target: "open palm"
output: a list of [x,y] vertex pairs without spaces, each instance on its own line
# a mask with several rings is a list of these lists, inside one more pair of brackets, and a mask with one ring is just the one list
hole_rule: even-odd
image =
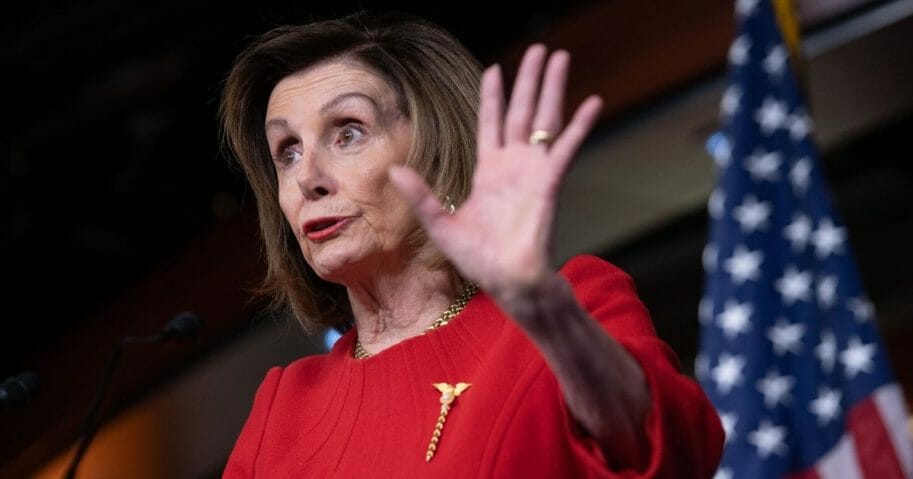
[[[559,51],[551,54],[546,66],[546,48],[541,45],[533,45],[527,51],[520,66],[508,107],[504,112],[501,72],[498,66],[488,68],[482,77],[477,142],[478,157],[469,198],[452,214],[443,210],[438,199],[418,174],[406,167],[396,167],[390,170],[391,179],[412,206],[434,244],[468,280],[475,282],[493,296],[508,295],[536,286],[550,270],[550,246],[557,195],[564,173],[596,119],[601,105],[599,97],[590,97],[580,105],[568,125],[562,129],[562,114],[569,59],[567,52]],[[532,132],[548,132],[554,140],[539,142],[531,141]]]

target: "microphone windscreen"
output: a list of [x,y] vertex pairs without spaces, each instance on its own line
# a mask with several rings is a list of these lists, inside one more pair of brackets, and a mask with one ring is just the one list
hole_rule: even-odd
[[202,326],[202,322],[198,316],[191,312],[181,312],[172,319],[165,327],[163,331],[165,338],[177,338],[192,341],[196,339]]
[[0,405],[9,406],[19,405],[32,395],[39,386],[40,382],[37,375],[31,372],[25,372],[8,379],[0,386]]

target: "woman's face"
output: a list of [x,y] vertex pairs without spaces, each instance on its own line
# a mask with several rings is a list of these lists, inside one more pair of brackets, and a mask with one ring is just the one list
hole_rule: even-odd
[[324,279],[345,284],[347,279],[401,265],[410,255],[406,239],[419,226],[408,207],[388,179],[388,166],[405,163],[411,147],[412,124],[398,111],[395,93],[384,80],[365,68],[353,63],[337,62],[317,65],[283,79],[274,88],[269,99],[266,117],[266,134],[278,179],[280,207],[296,236],[305,260]]

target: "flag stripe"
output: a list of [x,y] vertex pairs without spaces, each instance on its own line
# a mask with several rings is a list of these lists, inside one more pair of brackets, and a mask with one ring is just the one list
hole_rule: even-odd
[[820,462],[816,465],[815,469],[818,475],[822,479],[864,479],[857,456],[856,444],[851,434],[844,434],[836,446],[824,456]]
[[890,384],[879,389],[875,394],[874,399],[883,423],[887,425],[890,439],[893,445],[893,450],[897,452],[901,467],[907,477],[913,477],[913,445],[908,427],[909,415],[905,406],[902,392],[898,384]]
[[877,479],[903,479],[903,474],[899,463],[893,449],[893,444],[872,396],[870,396],[855,406],[850,410],[847,418],[850,431],[857,446],[857,452],[861,468],[866,478]]
[[[909,473],[902,473],[900,461],[906,460],[895,456],[894,451],[902,453],[909,452],[909,448],[899,446],[898,442],[910,440],[907,434],[902,393],[897,385],[892,383],[881,387],[869,398],[861,402],[849,412],[850,432],[844,435],[835,447],[824,456],[814,469],[795,474],[789,475],[788,479],[886,479],[910,477]],[[864,446],[857,449],[857,440]]]

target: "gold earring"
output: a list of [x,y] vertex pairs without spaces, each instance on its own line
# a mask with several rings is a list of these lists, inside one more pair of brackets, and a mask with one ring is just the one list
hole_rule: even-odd
[[447,195],[442,195],[440,198],[441,205],[442,203],[441,209],[451,215],[455,213],[455,206],[451,198]]

